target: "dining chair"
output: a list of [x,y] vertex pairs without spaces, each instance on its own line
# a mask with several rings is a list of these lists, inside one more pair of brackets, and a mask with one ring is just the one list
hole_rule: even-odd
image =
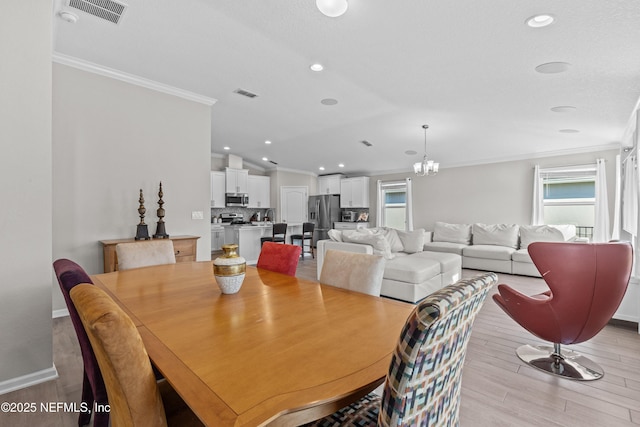
[[272,225],[272,236],[261,237],[261,245],[268,241],[273,242],[282,243],[286,243],[287,223],[277,223]]
[[576,344],[589,340],[602,330],[615,313],[624,297],[630,278],[632,266],[632,247],[628,242],[602,243],[589,244],[584,243],[536,242],[528,246],[529,255],[550,290],[531,296],[527,296],[504,284],[498,286],[498,294],[493,295],[493,299],[510,317],[535,336],[549,342],[554,345],[522,345],[516,351],[517,356],[530,366],[551,374],[565,378],[581,380],[596,380],[604,375],[603,369],[594,362],[578,352],[562,350],[561,344]]
[[298,263],[301,251],[301,247],[296,245],[283,244],[279,244],[272,242],[265,242],[263,243],[256,267],[289,275],[290,276],[295,276]]
[[137,328],[129,317],[101,288],[88,284],[79,284],[70,291],[70,295],[94,350],[96,358],[102,372],[109,400],[111,427],[174,426],[199,426],[203,425],[165,381],[159,385],[156,381],[149,358]]
[[140,241],[127,243],[120,243],[116,245],[116,250],[118,270],[125,270],[142,267],[165,264],[174,264],[176,261],[173,243],[170,239],[159,239],[157,240]]
[[[305,222],[303,225],[302,234],[293,234],[290,236],[291,244],[295,244],[295,241],[300,241],[300,245],[302,249],[301,255],[304,256],[304,253],[311,253],[313,259],[315,258],[313,248],[313,236],[315,227],[315,223]],[[309,251],[305,251],[305,242],[308,241],[308,245]]]
[[333,250],[327,250],[324,257],[324,260],[319,281],[323,284],[334,286],[375,296],[380,296],[381,289],[386,259],[382,256]]
[[[84,426],[89,424],[94,403],[103,409],[108,403],[108,397],[103,378],[92,347],[74,304],[69,293],[76,285],[83,283],[92,284],[91,280],[83,268],[76,263],[68,259],[58,259],[52,264],[61,290],[78,340],[83,361],[83,377],[81,397],[81,401],[90,411],[79,413],[78,426]],[[95,411],[93,427],[109,427],[109,411]]]
[[496,273],[486,273],[444,287],[419,302],[406,321],[393,354],[381,397],[372,392],[359,401],[324,418],[308,424],[315,427],[338,426],[458,426],[462,372],[466,351],[474,321],[490,290],[497,281]]

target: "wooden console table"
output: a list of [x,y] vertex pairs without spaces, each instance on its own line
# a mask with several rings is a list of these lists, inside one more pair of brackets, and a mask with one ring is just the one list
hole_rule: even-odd
[[[176,262],[190,262],[196,260],[197,238],[198,240],[200,236],[183,235],[181,236],[171,236],[170,238],[173,242],[176,260]],[[143,242],[145,241],[137,241],[132,238],[122,239],[105,240],[99,241],[103,246],[104,274],[118,270],[118,265],[116,252],[115,248],[118,243]]]

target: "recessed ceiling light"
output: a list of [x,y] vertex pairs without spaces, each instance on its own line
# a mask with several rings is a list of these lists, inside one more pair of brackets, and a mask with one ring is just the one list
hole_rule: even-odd
[[78,16],[74,13],[67,11],[62,11],[57,15],[63,20],[70,23],[75,23],[79,20]]
[[226,146],[222,148],[225,150],[230,150],[230,147],[228,146]]
[[324,69],[323,65],[318,63],[315,63],[311,65],[310,68],[312,71],[319,72],[323,70]]
[[567,71],[571,65],[570,63],[562,62],[551,62],[545,63],[540,65],[535,68],[536,71],[540,73],[549,74],[559,73]]
[[552,107],[550,110],[554,112],[563,113],[568,112],[572,112],[576,110],[576,107],[570,106],[555,106],[557,107]]
[[324,171],[325,169],[325,167],[321,166],[319,168],[320,171]]
[[339,163],[341,164],[338,164],[339,169],[340,168],[344,168],[345,165],[343,163]]
[[526,20],[526,24],[530,27],[535,28],[539,28],[547,26],[553,23],[555,19],[552,15],[546,14],[536,15],[531,17]]
[[262,157],[263,162],[264,161],[268,161],[268,158],[266,157]]
[[574,129],[562,129],[558,131],[562,133],[572,134],[574,133],[578,133],[581,131]]
[[405,154],[408,155],[416,155],[417,153],[416,151],[412,150],[409,150],[405,151]]
[[321,100],[321,104],[325,105],[330,106],[336,105],[338,102],[336,99],[328,98]]
[[329,17],[336,17],[340,16],[345,13],[348,8],[347,0],[316,0],[316,4],[318,9],[325,15]]
[[270,140],[265,140],[265,142],[264,143],[268,145],[272,143]]

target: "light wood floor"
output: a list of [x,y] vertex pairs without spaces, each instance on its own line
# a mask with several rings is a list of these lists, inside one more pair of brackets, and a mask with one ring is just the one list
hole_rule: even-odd
[[[540,342],[502,312],[492,300],[488,298],[475,323],[467,353],[463,375],[460,423],[462,427],[527,426],[607,426],[640,426],[640,337],[636,329],[610,324],[597,336],[588,342],[570,348],[585,353],[605,369],[605,377],[599,381],[581,382],[559,379],[524,365],[515,354],[515,349],[522,344]],[[0,396],[0,402],[72,402],[79,402],[82,376],[82,362],[75,334],[69,317],[54,320],[53,332],[54,360],[60,376],[57,380]],[[77,414],[62,412],[58,413],[12,414],[0,413],[0,426],[30,427],[35,426],[77,426]],[[500,274],[500,283],[506,283],[529,295],[546,288],[541,279]],[[316,281],[316,262],[308,254],[299,264],[297,276]],[[464,276],[469,277],[479,272],[464,270]]]

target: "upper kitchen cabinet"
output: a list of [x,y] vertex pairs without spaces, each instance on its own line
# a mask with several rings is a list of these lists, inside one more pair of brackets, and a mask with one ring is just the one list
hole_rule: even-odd
[[332,175],[320,176],[318,177],[317,190],[317,195],[328,194],[341,194],[341,180],[345,176],[340,174],[336,174]]
[[270,199],[270,177],[266,176],[252,175],[248,175],[248,193],[249,201],[248,208],[271,208]]
[[248,170],[242,169],[238,169],[226,168],[226,193],[248,193]]
[[226,176],[225,172],[211,171],[211,208],[225,208],[225,199],[226,187],[225,189]]
[[369,177],[355,177],[353,178],[346,178],[342,179],[340,185],[341,189],[340,194],[340,208],[369,208]]

